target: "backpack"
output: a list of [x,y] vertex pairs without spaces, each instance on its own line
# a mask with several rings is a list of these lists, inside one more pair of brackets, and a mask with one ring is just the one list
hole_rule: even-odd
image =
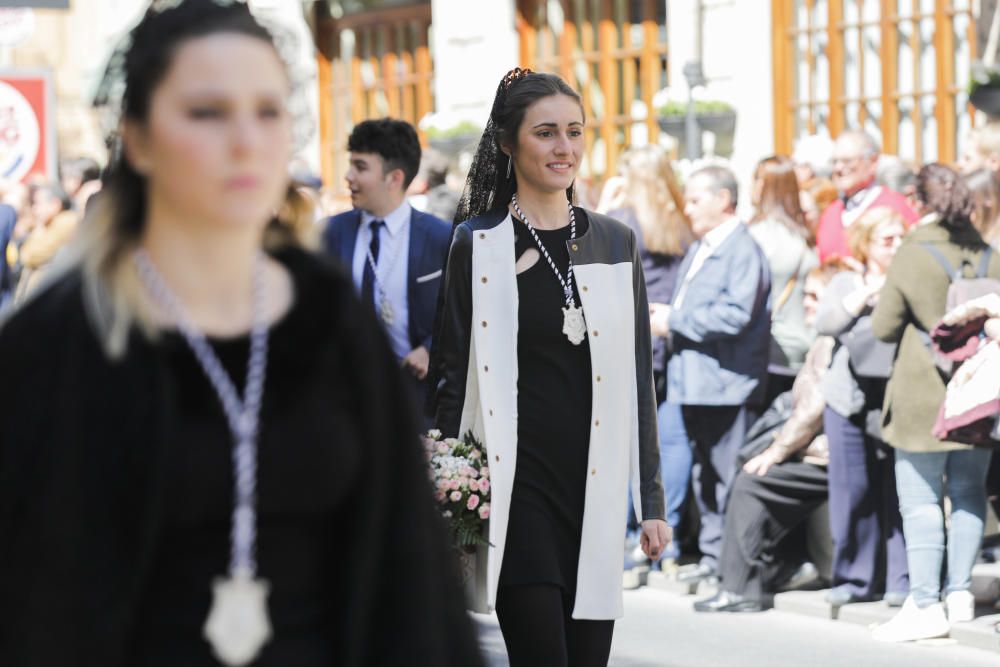
[[[987,246],[983,252],[977,268],[969,258],[963,258],[958,268],[954,268],[937,246],[931,243],[921,243],[922,247],[927,250],[944,269],[950,280],[946,298],[945,311],[946,313],[970,300],[993,293],[1000,293],[1000,280],[988,277],[988,269],[994,248]],[[934,358],[935,364],[949,378],[955,369],[954,361],[942,355],[933,343],[929,332],[921,332]],[[969,270],[974,270],[972,277],[968,277]]]
[[942,252],[934,244],[928,243],[920,244],[929,252],[944,269],[949,277],[950,283],[947,294],[945,312],[949,312],[956,307],[970,300],[992,293],[1000,293],[1000,280],[988,277],[988,269],[993,250],[989,245],[983,252],[973,278],[966,277],[967,269],[975,268],[971,260],[964,258],[957,269],[953,268]]

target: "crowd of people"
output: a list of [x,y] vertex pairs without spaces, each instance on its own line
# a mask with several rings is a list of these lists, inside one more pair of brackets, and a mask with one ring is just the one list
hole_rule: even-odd
[[[666,374],[666,390],[659,394],[662,479],[684,480],[691,474],[700,523],[696,529],[700,562],[676,569],[676,579],[694,584],[706,579],[718,584],[718,594],[694,604],[699,612],[761,611],[775,592],[818,579],[831,586],[825,597],[832,606],[881,599],[901,611],[872,634],[882,641],[907,641],[945,636],[951,624],[974,618],[971,570],[980,554],[988,494],[996,501],[997,462],[990,464],[990,439],[952,441],[934,434],[952,368],[939,364],[930,335],[945,317],[952,285],[973,279],[986,284],[981,293],[995,292],[1000,265],[990,247],[996,237],[1000,124],[990,123],[972,133],[967,154],[956,168],[937,163],[911,168],[883,155],[872,137],[850,129],[828,143],[826,159],[816,159],[823,139],[808,138],[800,155],[766,157],[753,174],[752,215],[744,222],[735,216],[738,193],[735,176],[723,167],[704,167],[687,176],[683,197],[657,200],[646,191],[614,203],[631,211],[618,217],[626,221],[655,205],[661,234],[672,230],[673,252],[643,251],[648,291],[671,295],[664,303],[650,303],[651,332],[665,345],[667,362],[654,370]],[[675,170],[665,157],[660,169],[647,169],[641,180],[659,175],[658,194],[677,193]],[[681,536],[684,493],[668,489],[668,523]],[[608,184],[617,193],[629,191],[631,156],[658,150],[647,146],[627,154],[619,182]],[[838,192],[816,216],[816,193]],[[693,443],[694,462],[672,453],[686,448],[685,436]],[[638,237],[649,236],[648,228],[632,225]],[[821,526],[819,531],[802,528],[808,521]]]
[[350,206],[330,207],[316,179],[289,177],[292,142],[287,73],[272,37],[243,3],[189,0],[152,5],[134,31],[123,61],[124,94],[115,157],[102,173],[91,160],[65,160],[59,183],[8,184],[2,188],[0,298],[7,314],[0,337],[0,663],[16,665],[479,665],[481,660],[444,529],[433,502],[418,433],[434,428],[448,438],[472,434],[486,449],[491,492],[482,598],[497,613],[512,666],[605,666],[622,606],[623,573],[650,566],[691,585],[714,582],[718,593],[693,605],[702,613],[763,611],[776,591],[819,579],[832,606],[879,599],[900,610],[872,636],[892,643],[940,637],[975,615],[970,573],[981,552],[988,498],[1000,497],[996,382],[973,385],[958,403],[975,418],[957,428],[943,407],[959,375],[957,348],[972,357],[1000,334],[1000,123],[975,129],[959,164],[906,165],[860,131],[803,139],[793,155],[761,158],[746,194],[732,170],[716,161],[681,168],[665,147],[630,147],[589,207],[579,180],[587,121],[580,95],[558,76],[514,69],[502,79],[461,192],[451,187],[448,159],[421,148],[417,131],[401,119],[364,120],[348,136]]

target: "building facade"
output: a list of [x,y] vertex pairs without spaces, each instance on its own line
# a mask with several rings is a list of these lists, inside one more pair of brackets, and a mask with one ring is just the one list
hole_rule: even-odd
[[364,118],[393,115],[424,126],[425,134],[471,134],[485,124],[496,84],[506,70],[517,65],[559,73],[582,95],[588,120],[584,177],[598,181],[614,173],[620,153],[628,147],[649,142],[673,143],[664,136],[676,132],[678,107],[683,108],[690,94],[683,69],[689,62],[700,62],[705,82],[692,93],[703,103],[725,103],[736,115],[732,140],[716,136],[715,151],[731,159],[735,170],[745,175],[759,158],[775,152],[789,153],[799,137],[816,133],[834,135],[849,127],[862,127],[884,143],[886,151],[916,162],[955,159],[963,133],[974,123],[965,92],[971,65],[996,4],[995,0],[489,0],[330,0],[307,7],[318,46],[321,147],[324,180],[339,187],[346,164],[346,137],[352,125]]

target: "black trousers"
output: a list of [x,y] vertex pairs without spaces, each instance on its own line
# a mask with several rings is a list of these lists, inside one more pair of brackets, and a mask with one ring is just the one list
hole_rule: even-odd
[[613,620],[578,620],[571,617],[573,601],[560,587],[548,584],[503,586],[498,590],[496,611],[507,650],[510,667],[607,667],[610,654],[614,624]]
[[757,411],[747,406],[714,406],[684,405],[682,409],[685,426],[689,437],[694,442],[694,462],[692,468],[692,477],[695,496],[701,516],[701,523],[698,542],[702,555],[701,562],[716,570],[721,552],[727,502],[732,484],[737,472],[736,462],[739,451],[744,442],[747,431],[757,417]]
[[789,461],[770,468],[764,477],[740,471],[731,490],[720,564],[721,585],[726,590],[757,599],[774,589],[796,563],[785,557],[787,553],[801,551],[783,543],[790,534],[807,520],[812,512],[827,500],[828,490],[827,472],[825,468],[811,464]]

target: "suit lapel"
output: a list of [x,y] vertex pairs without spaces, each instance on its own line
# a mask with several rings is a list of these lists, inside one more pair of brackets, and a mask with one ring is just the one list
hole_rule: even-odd
[[691,245],[686,253],[678,270],[677,278],[671,298],[671,303],[674,303],[689,271],[695,255],[702,242],[697,241]]
[[355,209],[353,212],[353,219],[350,224],[345,225],[345,229],[341,239],[340,255],[346,266],[351,267],[353,263],[354,252],[362,217],[360,210]]

